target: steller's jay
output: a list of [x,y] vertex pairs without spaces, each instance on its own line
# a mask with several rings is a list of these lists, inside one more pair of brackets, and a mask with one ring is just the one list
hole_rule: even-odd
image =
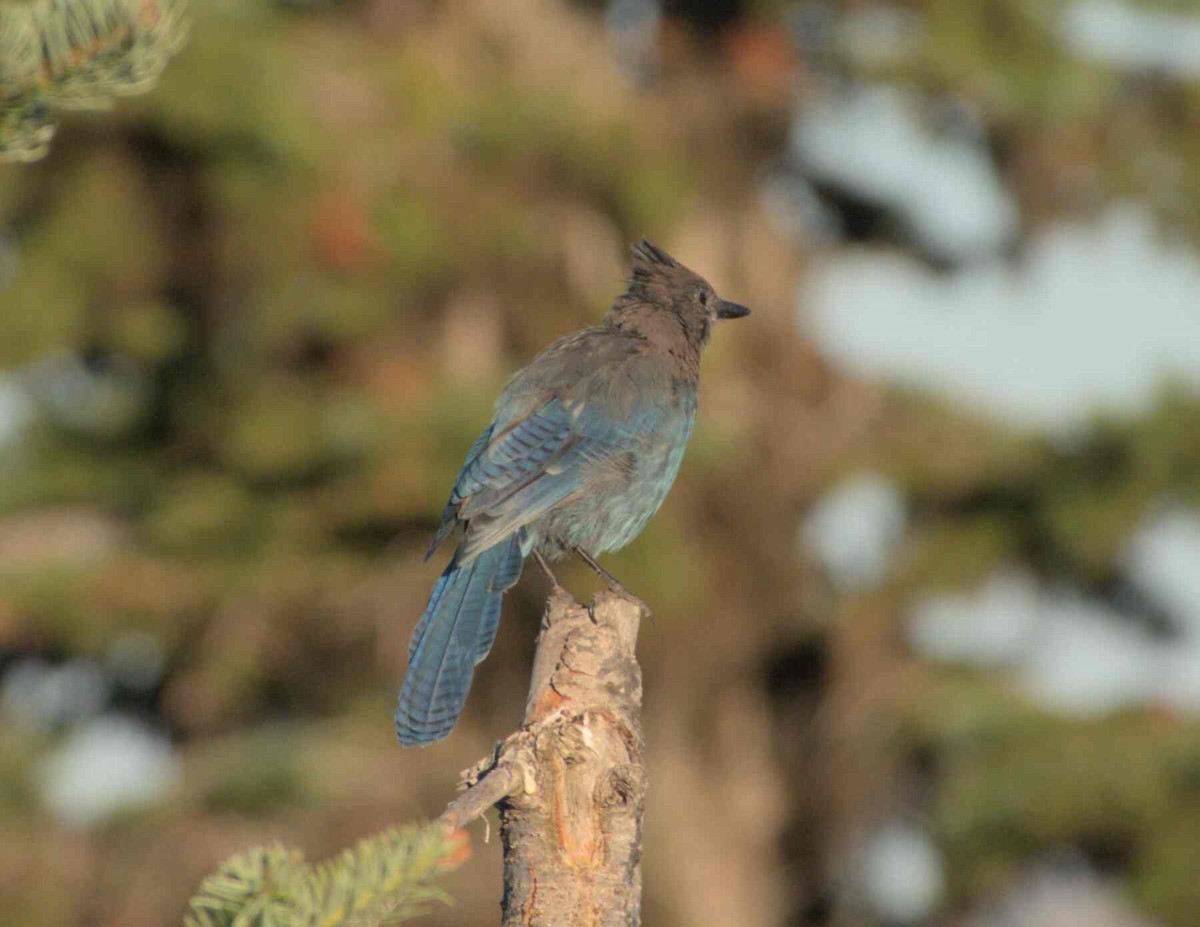
[[511,379],[497,401],[493,421],[471,447],[452,490],[426,559],[461,524],[464,538],[437,583],[410,642],[408,669],[396,711],[396,733],[404,745],[427,745],[448,735],[461,713],[476,664],[488,654],[496,634],[503,594],[516,583],[529,553],[557,588],[547,563],[574,552],[618,589],[621,585],[596,562],[595,556],[632,542],[660,506],[676,477],[696,414],[700,357],[716,320],[746,317],[748,308],[720,299],[704,279],[643,239],[633,250],[632,277],[601,323],[558,339]]

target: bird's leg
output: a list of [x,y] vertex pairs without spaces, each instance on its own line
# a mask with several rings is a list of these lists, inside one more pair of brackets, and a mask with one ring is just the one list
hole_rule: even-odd
[[574,547],[574,552],[591,568],[599,575],[608,582],[610,591],[615,592],[637,603],[641,608],[645,616],[653,621],[653,614],[645,602],[631,592],[618,580],[602,566],[598,562],[592,555],[580,547]]
[[591,569],[608,582],[609,587],[626,595],[631,595],[620,581],[603,567],[594,557],[581,547],[575,547],[574,551]]
[[531,552],[535,562],[552,586],[552,590],[556,591],[562,588],[560,584],[550,568],[548,563],[539,551],[535,549]]

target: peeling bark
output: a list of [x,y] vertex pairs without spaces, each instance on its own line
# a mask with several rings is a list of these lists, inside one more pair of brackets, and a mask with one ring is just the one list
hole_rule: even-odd
[[640,923],[642,825],[646,779],[640,723],[641,675],[634,649],[644,605],[636,599],[611,591],[599,593],[587,608],[559,589],[548,601],[539,638],[524,722],[519,730],[500,744],[494,755],[466,773],[467,791],[452,803],[442,818],[457,828],[498,801],[504,852],[503,927],[626,927]]

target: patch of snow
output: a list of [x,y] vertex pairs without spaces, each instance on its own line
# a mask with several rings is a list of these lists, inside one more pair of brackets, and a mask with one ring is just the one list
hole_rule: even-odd
[[1131,579],[1167,609],[1171,616],[1193,642],[1200,644],[1200,513],[1182,509],[1175,509],[1160,513],[1146,520],[1133,536],[1123,554],[1124,566]]
[[1157,689],[1158,699],[1162,704],[1188,714],[1200,715],[1200,648],[1194,640],[1183,644],[1165,648]]
[[822,202],[818,194],[808,182],[793,173],[780,171],[768,176],[760,192],[760,198],[766,213],[780,231],[792,238],[803,242],[830,243],[838,241],[844,232],[840,218]]
[[1019,687],[1038,703],[1057,713],[1081,718],[1149,704],[1160,705],[1188,713],[1200,713],[1200,637],[1171,640],[1153,634],[1130,617],[1067,588],[1044,588],[1025,573],[1003,572],[993,576],[972,593],[935,595],[914,604],[907,627],[908,639],[914,650],[935,661],[1008,669]]
[[79,827],[95,824],[124,809],[146,805],[163,799],[177,782],[180,772],[179,762],[168,741],[143,723],[117,715],[104,715],[75,730],[57,750],[46,759],[38,777],[38,783],[44,803],[67,825]]
[[1012,665],[1025,654],[1037,624],[1040,592],[1034,579],[1025,572],[1005,571],[990,578],[978,590],[966,593],[943,593],[924,599],[914,607],[908,627],[910,641],[916,650],[936,660],[984,666]]
[[1076,54],[1128,71],[1163,72],[1184,79],[1200,79],[1200,15],[1142,9],[1121,0],[1076,0],[1064,10],[1061,29],[1066,43]]
[[1154,638],[1116,612],[1065,590],[1046,594],[1039,603],[1036,632],[1023,659],[1018,678],[1026,690],[1042,704],[1058,713],[1078,717],[1098,716],[1121,709],[1163,700],[1163,673],[1170,648],[1168,643]]
[[966,921],[967,927],[1151,927],[1154,923],[1132,908],[1115,885],[1101,877],[1081,859],[1070,857],[1039,863],[998,901],[989,905]]
[[10,376],[0,375],[0,448],[17,441],[26,425],[33,416],[33,404],[23,388]]
[[883,922],[891,924],[912,924],[923,921],[935,912],[943,897],[945,889],[944,867],[940,852],[927,833],[907,823],[893,821],[877,830],[867,842],[860,861],[861,886],[865,900]]
[[838,485],[816,503],[802,526],[801,541],[816,557],[836,584],[846,590],[869,588],[883,579],[891,563],[895,549],[905,531],[906,513],[903,495],[895,485],[878,476],[864,475],[852,478]]
[[1015,200],[1002,184],[982,139],[965,132],[934,134],[915,114],[916,100],[896,89],[879,84],[825,91],[799,113],[792,128],[790,146],[802,170],[813,179],[848,191],[897,215],[918,242],[934,256],[959,263],[995,254],[1015,240],[1019,217]]
[[151,389],[145,373],[130,359],[118,356],[111,357],[99,368],[70,353],[57,353],[42,358],[25,369],[24,380],[45,415],[65,427],[91,435],[108,436],[123,434],[139,420],[149,409]]
[[892,378],[941,392],[952,399],[1019,424],[1071,432],[1100,407],[1131,413],[1147,407],[1163,379],[1171,376],[1200,388],[1200,330],[1196,308],[1200,285],[1200,261],[1192,249],[1159,241],[1146,214],[1134,207],[1113,208],[1096,226],[1065,224],[1035,237],[1025,260],[1016,269],[994,261],[951,276],[938,276],[899,255],[859,250],[823,263],[811,279],[803,325],[827,354],[860,375]]
[[0,714],[29,729],[47,730],[93,717],[105,707],[111,694],[111,684],[98,665],[86,658],[76,658],[60,666],[54,666],[37,657],[26,657],[15,661],[6,671],[0,681]]
[[662,10],[657,0],[609,0],[604,13],[604,23],[618,57],[625,68],[636,75],[640,75],[655,65],[657,57],[657,38],[662,16]]

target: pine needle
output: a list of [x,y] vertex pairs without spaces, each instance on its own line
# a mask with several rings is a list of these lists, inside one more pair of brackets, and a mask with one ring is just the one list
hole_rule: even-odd
[[185,927],[367,927],[409,919],[423,912],[430,903],[450,900],[434,883],[437,878],[459,865],[469,853],[462,834],[449,834],[440,823],[418,827],[395,828],[366,839],[335,857],[314,867],[305,863],[300,853],[275,844],[253,849],[232,857],[202,883],[185,916]]
[[96,109],[108,107],[115,96],[139,94],[151,88],[172,56],[181,48],[187,33],[181,0],[8,0],[0,3],[0,159],[33,161],[45,155],[54,132],[53,108]]

